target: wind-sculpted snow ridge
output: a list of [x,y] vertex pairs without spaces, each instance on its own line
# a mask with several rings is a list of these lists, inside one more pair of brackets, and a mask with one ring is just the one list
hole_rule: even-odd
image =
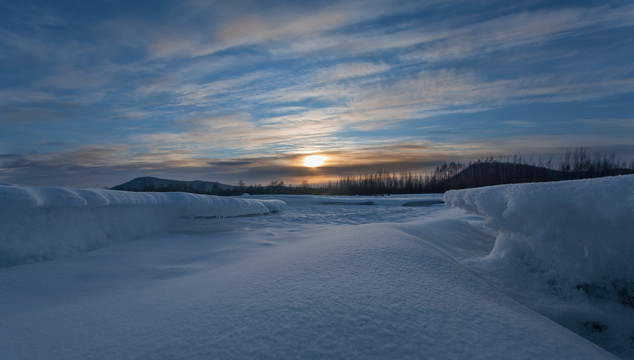
[[182,217],[197,218],[235,217],[266,214],[279,211],[285,204],[283,201],[234,198],[182,193],[137,193],[96,189],[74,189],[54,187],[25,187],[0,182],[0,267],[9,266],[52,259],[68,255],[76,252],[99,248],[111,242],[128,240],[165,229],[172,220]]
[[496,242],[488,256],[467,261],[467,266],[480,273],[519,301],[623,358],[634,359],[634,175],[550,183],[506,185],[447,192],[444,196],[446,203],[486,217],[485,224],[497,232]]
[[619,176],[598,179],[496,186],[447,192],[444,196],[446,204],[486,217],[488,226],[499,232],[490,258],[510,258],[519,259],[534,266],[557,280],[567,279],[580,283],[609,280],[634,282],[634,200],[634,176]]

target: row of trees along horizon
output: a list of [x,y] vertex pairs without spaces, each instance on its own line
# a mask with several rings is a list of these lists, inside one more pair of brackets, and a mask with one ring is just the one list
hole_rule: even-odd
[[630,174],[634,174],[634,159],[629,162],[617,159],[615,151],[609,154],[595,153],[590,154],[585,148],[578,148],[572,151],[568,151],[557,161],[554,156],[529,157],[518,155],[494,158],[490,157],[466,163],[458,162],[446,162],[436,167],[433,171],[425,173],[417,173],[407,170],[396,172],[379,169],[373,173],[341,176],[338,180],[319,185],[311,185],[305,179],[299,186],[289,185],[279,180],[273,180],[268,185],[245,186],[241,181],[235,189],[226,191],[230,196],[243,193],[256,194],[311,194],[350,195],[402,194],[411,193],[438,193],[454,189],[514,183],[555,181]]
[[366,195],[420,193],[441,193],[449,190],[502,184],[555,181],[630,174],[634,174],[634,160],[629,162],[618,160],[614,152],[609,154],[595,153],[591,154],[584,148],[578,148],[573,151],[568,151],[556,161],[553,155],[546,157],[528,157],[520,155],[480,159],[466,163],[458,162],[450,162],[439,165],[432,171],[424,173],[417,173],[407,170],[396,172],[381,169],[369,174],[346,175],[325,184],[314,185],[305,180],[299,185],[290,185],[281,180],[273,180],[267,185],[247,185],[241,180],[236,187],[225,189],[219,188],[211,192],[200,191],[182,184],[155,188],[139,189],[139,191],[181,191],[219,195],[264,194],[311,194],[334,195]]

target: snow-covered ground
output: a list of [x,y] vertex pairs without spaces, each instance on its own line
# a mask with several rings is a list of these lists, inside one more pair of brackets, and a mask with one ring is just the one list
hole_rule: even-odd
[[6,359],[221,358],[556,358],[595,359],[615,357],[634,358],[634,291],[633,286],[634,176],[594,180],[503,186],[445,193],[449,207],[439,203],[443,195],[420,195],[373,197],[253,196],[226,198],[178,193],[157,194],[0,185],[0,354]]

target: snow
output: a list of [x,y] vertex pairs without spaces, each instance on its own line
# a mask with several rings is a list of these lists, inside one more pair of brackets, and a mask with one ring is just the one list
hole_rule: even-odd
[[[609,196],[613,207],[631,207],[631,181],[616,182],[562,183],[532,190],[533,197],[520,201],[522,191],[504,187],[447,193],[446,202],[478,212],[479,216],[442,204],[442,195],[408,195],[369,197],[287,196],[248,196],[225,198],[177,193],[133,193],[98,190],[0,185],[0,256],[4,262],[0,272],[0,354],[9,359],[212,358],[436,358],[593,359],[632,358],[632,309],[610,298],[592,299],[582,290],[565,286],[563,279],[554,287],[552,276],[566,277],[567,266],[546,272],[550,257],[504,249],[505,243],[521,226],[510,222],[532,221],[529,199],[538,197],[546,201],[576,195],[569,187],[584,189],[591,204],[601,196]],[[630,230],[619,216],[627,210],[609,208],[612,213],[597,221],[612,235]],[[491,192],[476,203],[487,209],[510,208],[527,216],[495,219],[497,212],[483,213],[474,202],[479,190]],[[581,274],[587,280],[616,275],[624,267],[614,264]],[[559,227],[566,231],[568,219],[561,214]],[[613,198],[614,187],[621,188],[621,197]],[[523,238],[543,233],[524,231]],[[558,246],[565,246],[574,240],[568,237]],[[600,322],[606,331],[592,330]],[[583,211],[590,213],[594,207],[587,204]],[[618,240],[610,240],[610,246],[618,246]]]
[[234,198],[181,193],[138,193],[92,189],[70,189],[55,187],[24,187],[4,183],[0,185],[0,216],[2,223],[2,232],[0,232],[0,267],[54,259],[81,251],[99,248],[112,242],[129,240],[151,233],[163,230],[178,217],[230,217],[267,214],[278,211],[285,205],[280,200],[262,200]]
[[486,218],[487,225],[497,231],[498,235],[490,257],[521,259],[548,273],[550,277],[578,282],[594,282],[608,279],[634,281],[634,211],[634,176],[617,176],[604,178],[561,182],[495,186],[483,188],[447,192],[443,197],[448,205],[459,207]]
[[448,205],[462,208],[485,218],[484,224],[495,236],[495,244],[487,256],[470,258],[465,264],[494,283],[499,288],[528,306],[622,357],[634,358],[634,175],[585,180],[496,186],[447,192],[443,197]]

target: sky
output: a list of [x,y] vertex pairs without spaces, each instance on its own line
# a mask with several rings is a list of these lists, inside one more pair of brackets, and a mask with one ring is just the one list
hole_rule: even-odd
[[[613,152],[622,160],[634,159],[634,4],[630,1],[266,1],[158,1],[63,1],[0,0],[0,181],[19,184],[82,187],[114,186],[138,176],[155,176],[175,179],[219,181],[228,184],[266,184],[272,180],[322,182],[342,175],[370,173],[378,169],[424,171],[444,161],[468,161],[482,157],[520,154],[537,157],[558,154],[582,146],[591,151]],[[308,155],[324,155],[323,166],[305,167],[302,160]]]

